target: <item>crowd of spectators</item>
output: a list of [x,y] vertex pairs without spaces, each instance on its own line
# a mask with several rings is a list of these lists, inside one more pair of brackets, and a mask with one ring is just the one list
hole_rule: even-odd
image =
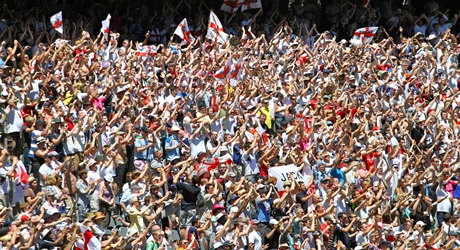
[[[355,249],[460,249],[460,144],[460,74],[456,8],[431,0],[421,3],[386,1],[262,1],[263,8],[230,14],[220,10],[220,3],[205,0],[113,2],[58,1],[4,1],[0,23],[0,249],[145,249],[149,250],[212,249],[332,249],[336,250]],[[213,7],[231,38],[219,45],[206,37],[209,12]],[[349,42],[357,28],[379,26],[372,43],[354,44]],[[194,39],[193,43],[182,46],[174,31],[185,16]],[[50,15],[63,10],[64,34],[56,32],[49,20]],[[295,165],[297,171],[282,180],[270,174],[272,169]],[[112,15],[108,38],[98,32],[108,12]],[[230,61],[233,71],[221,76]]]

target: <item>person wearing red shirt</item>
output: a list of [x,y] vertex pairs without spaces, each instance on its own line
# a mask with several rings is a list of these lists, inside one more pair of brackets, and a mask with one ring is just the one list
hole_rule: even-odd
[[329,214],[326,214],[328,215],[324,216],[325,221],[326,222],[321,224],[321,230],[323,234],[324,242],[326,248],[324,249],[329,249],[328,244],[329,241],[329,237],[331,237],[333,232],[335,231],[337,221],[336,220],[333,215]]

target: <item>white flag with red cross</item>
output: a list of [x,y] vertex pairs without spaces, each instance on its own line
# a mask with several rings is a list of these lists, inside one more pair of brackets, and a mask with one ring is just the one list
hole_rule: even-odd
[[261,0],[245,0],[243,4],[241,6],[241,11],[244,11],[248,9],[258,9],[262,8],[262,5]]
[[84,246],[84,250],[98,250],[102,249],[102,245],[101,243],[87,227],[82,224],[78,224],[79,227],[81,232],[83,235],[84,243],[83,248]]
[[109,31],[111,15],[109,13],[106,19],[102,21],[102,24],[101,31],[105,37],[106,40],[109,40]]
[[246,1],[244,0],[224,0],[221,7],[221,10],[224,11],[228,12],[232,14],[238,10],[241,5]]
[[[354,36],[353,39],[358,40],[362,39],[362,43],[370,43],[373,39],[378,29],[378,27],[365,27],[359,29],[354,32]],[[362,37],[360,36],[363,35]]]
[[215,72],[214,77],[218,79],[228,79],[229,77],[229,73],[233,64],[233,60],[231,57],[227,62],[222,68]]
[[243,57],[239,57],[241,58],[235,63],[233,63],[230,69],[229,74],[229,78],[232,79],[238,80],[241,79],[241,75],[242,71],[240,70],[242,66]]
[[230,154],[226,154],[226,155],[219,157],[212,158],[208,158],[204,159],[202,165],[198,168],[197,173],[198,176],[200,176],[206,172],[209,172],[213,170],[221,164],[225,164],[228,165],[233,163],[232,157]]
[[182,40],[181,43],[181,45],[190,44],[194,42],[195,40],[195,38],[191,35],[186,18],[184,18],[178,26],[175,31],[174,34],[178,35]]
[[63,34],[63,26],[62,11],[61,11],[50,17],[50,21],[54,29],[58,32],[62,34]]
[[136,55],[142,59],[142,61],[144,61],[149,57],[154,57],[157,53],[157,47],[153,45],[147,45],[143,46],[140,43],[135,53]]
[[225,43],[228,39],[228,34],[224,32],[223,26],[217,16],[211,10],[210,15],[209,22],[208,26],[207,37],[215,42],[219,43],[220,44]]

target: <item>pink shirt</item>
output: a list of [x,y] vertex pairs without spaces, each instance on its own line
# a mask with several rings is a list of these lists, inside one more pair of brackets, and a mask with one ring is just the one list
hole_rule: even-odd
[[93,104],[96,105],[99,110],[103,110],[103,106],[104,106],[103,104],[105,100],[105,97],[99,97],[101,98],[96,98],[92,99]]

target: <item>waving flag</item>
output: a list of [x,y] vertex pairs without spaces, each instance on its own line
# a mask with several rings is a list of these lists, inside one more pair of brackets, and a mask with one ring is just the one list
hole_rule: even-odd
[[95,237],[91,231],[87,229],[87,227],[82,224],[78,224],[79,227],[84,239],[84,249],[87,250],[100,250],[102,249],[101,242]]
[[239,7],[246,1],[244,0],[224,0],[221,7],[221,10],[224,11],[228,12],[232,14],[239,9]]
[[157,50],[156,46],[152,45],[147,46],[142,46],[142,44],[140,44],[137,49],[135,53],[138,57],[141,57],[144,62],[149,56],[154,56],[157,54]]
[[233,163],[232,158],[233,157],[229,154],[227,154],[225,155],[220,157],[212,158],[206,158],[198,169],[197,171],[197,175],[200,176],[207,172],[211,171],[217,167],[221,164],[229,164]]
[[110,40],[108,39],[110,23],[111,16],[109,13],[107,17],[105,20],[102,21],[101,33],[102,32],[106,39],[106,40]]
[[241,10],[244,11],[248,9],[258,9],[262,8],[262,5],[261,0],[245,0],[241,7]]
[[175,31],[174,34],[178,35],[182,40],[181,45],[190,44],[194,42],[195,40],[195,38],[191,35],[186,18],[184,18],[178,26]]
[[213,40],[213,41],[221,44],[226,42],[228,38],[228,33],[227,35],[224,31],[223,26],[217,16],[211,10],[209,21],[207,35],[209,39]]
[[62,11],[59,12],[55,14],[56,15],[51,16],[50,20],[52,25],[55,30],[62,34],[63,32],[63,26]]
[[26,169],[22,161],[18,161],[16,164],[16,167],[14,173],[14,181],[16,185],[21,185],[23,189],[27,189],[26,188],[28,184],[28,179],[29,177]]
[[84,250],[84,241],[82,239],[78,239],[75,243],[75,250]]
[[243,59],[241,56],[240,58],[236,63],[232,64],[232,65],[229,72],[229,78],[232,79],[237,79],[235,80],[241,79],[241,73],[242,71],[240,70],[242,66],[241,64],[242,64]]
[[30,64],[29,68],[29,72],[32,74],[36,73],[35,72],[36,59],[33,59],[31,63]]
[[231,57],[224,66],[216,72],[215,71],[214,77],[220,79],[228,79],[230,70],[232,66],[233,62],[233,60]]
[[353,39],[355,40],[359,40],[361,39],[363,44],[366,43],[370,43],[373,39],[378,29],[378,27],[365,27],[359,29],[354,32],[354,36]]

